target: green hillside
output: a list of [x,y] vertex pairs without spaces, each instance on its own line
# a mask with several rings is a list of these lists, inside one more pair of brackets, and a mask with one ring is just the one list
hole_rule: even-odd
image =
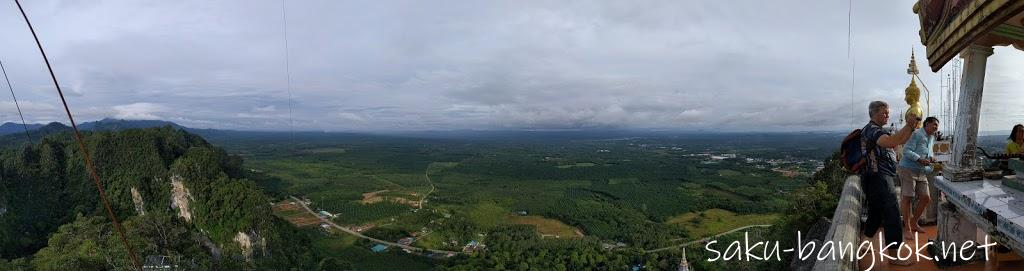
[[[139,257],[165,256],[178,266],[188,269],[308,269],[317,264],[306,237],[283,221],[272,215],[268,198],[255,183],[247,179],[239,157],[230,155],[199,137],[172,127],[86,133],[85,137],[113,209],[122,222],[129,240]],[[98,270],[119,269],[130,265],[129,258],[100,204],[96,188],[89,177],[78,147],[67,132],[44,137],[37,145],[6,149],[0,155],[0,208],[7,210],[0,215],[0,255],[16,266],[40,270]]]

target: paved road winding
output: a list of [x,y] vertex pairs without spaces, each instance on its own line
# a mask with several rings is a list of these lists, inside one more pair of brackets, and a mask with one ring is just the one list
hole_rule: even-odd
[[338,225],[331,221],[322,217],[309,208],[303,201],[291,195],[292,200],[304,208],[308,212],[319,218],[322,222],[351,235],[361,238],[384,244],[403,248],[419,252],[425,251],[435,253],[449,254],[448,253],[460,254],[461,252],[441,250],[428,249],[405,245],[378,239],[364,235],[360,233]]
[[436,188],[430,179],[428,174],[429,170],[429,165],[426,171],[425,169],[424,177],[425,176],[427,181],[430,185],[431,186],[431,190],[424,195],[420,200],[418,205],[421,210],[423,209],[424,203],[424,202],[430,194],[434,192]]
[[651,253],[671,249],[675,248],[688,246],[695,243],[701,243],[710,241],[710,239],[733,233],[739,231],[751,228],[766,228],[774,225],[768,224],[759,224],[757,225],[749,225],[733,229],[722,233],[707,237],[681,244],[674,245],[666,247],[649,250],[645,250],[644,253]]

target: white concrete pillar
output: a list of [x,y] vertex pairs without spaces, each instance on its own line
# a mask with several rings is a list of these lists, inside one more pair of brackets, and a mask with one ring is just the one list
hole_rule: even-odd
[[993,52],[993,48],[989,46],[971,45],[963,51],[959,56],[964,59],[964,67],[961,79],[960,98],[958,102],[951,161],[949,169],[954,173],[949,176],[951,180],[962,181],[960,177],[963,173],[975,171],[978,166],[975,158],[982,97],[987,59]]

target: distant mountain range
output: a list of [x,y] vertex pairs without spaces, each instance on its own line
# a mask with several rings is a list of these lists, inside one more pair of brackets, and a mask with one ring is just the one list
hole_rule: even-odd
[[[79,129],[84,130],[116,130],[170,126],[181,129],[187,129],[187,128],[172,122],[159,120],[127,120],[106,118],[98,121],[86,122],[78,124]],[[48,124],[27,124],[28,130],[34,133],[39,132],[44,134],[71,128],[63,123],[56,122]],[[11,122],[6,122],[0,126],[0,135],[5,135],[24,132],[23,124]]]
[[[114,131],[127,129],[148,128],[169,126],[214,139],[225,137],[234,138],[239,136],[278,137],[299,138],[348,135],[409,137],[418,138],[453,139],[517,139],[521,138],[586,140],[640,137],[667,137],[680,136],[692,139],[699,139],[706,136],[721,137],[741,136],[748,139],[762,137],[795,136],[799,138],[818,137],[843,137],[847,131],[827,132],[730,132],[698,131],[669,131],[610,129],[554,130],[446,130],[390,132],[367,132],[279,131],[235,130],[200,128],[189,128],[170,121],[158,120],[132,120],[105,118],[101,120],[79,123],[78,128],[84,131]],[[28,129],[34,137],[70,130],[70,125],[58,122],[53,122],[48,124],[28,124]],[[0,136],[23,133],[24,129],[22,123],[7,122],[0,125]],[[994,142],[997,137],[1005,137],[1010,131],[980,131],[978,136]]]
[[128,129],[145,128],[169,126],[181,129],[185,129],[186,127],[177,124],[169,121],[155,120],[129,120],[105,118],[101,120],[92,122],[84,122],[79,125],[79,129],[86,130],[119,130]]
[[[795,132],[787,133],[767,132],[733,132],[729,133],[700,131],[654,131],[619,129],[540,130],[442,130],[420,131],[380,132],[274,131],[236,130],[201,128],[190,128],[169,121],[159,120],[130,120],[106,118],[96,121],[79,123],[78,128],[83,131],[115,131],[127,129],[149,128],[169,126],[202,136],[212,142],[221,142],[225,140],[236,140],[241,138],[278,139],[324,140],[341,136],[381,136],[405,138],[454,139],[492,140],[601,140],[648,137],[670,137],[700,140],[730,137],[746,138],[746,140],[775,139],[792,137],[796,140],[815,138],[841,139],[845,132]],[[71,127],[63,123],[53,122],[48,124],[29,124],[28,129],[34,138],[70,130]],[[8,122],[0,125],[0,136],[23,133],[24,129],[20,123]]]
[[[8,134],[24,132],[25,129],[21,123],[6,122],[0,126],[0,135],[4,135]],[[28,124],[27,126],[28,130],[35,130],[40,128],[44,126],[43,124]]]

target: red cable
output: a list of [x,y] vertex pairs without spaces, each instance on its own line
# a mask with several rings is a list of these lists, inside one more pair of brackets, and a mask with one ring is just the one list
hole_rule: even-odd
[[90,155],[74,120],[65,98],[42,46],[28,18],[19,1],[15,1],[27,24],[35,40],[45,62],[62,102],[67,115],[74,131],[75,137],[80,149],[84,156],[85,161],[97,189],[102,202],[106,209],[109,217],[119,234],[121,240],[125,246],[136,269],[142,270],[139,260],[131,246],[127,241],[126,236],[116,217],[113,212],[107,199],[99,177],[91,160]]

